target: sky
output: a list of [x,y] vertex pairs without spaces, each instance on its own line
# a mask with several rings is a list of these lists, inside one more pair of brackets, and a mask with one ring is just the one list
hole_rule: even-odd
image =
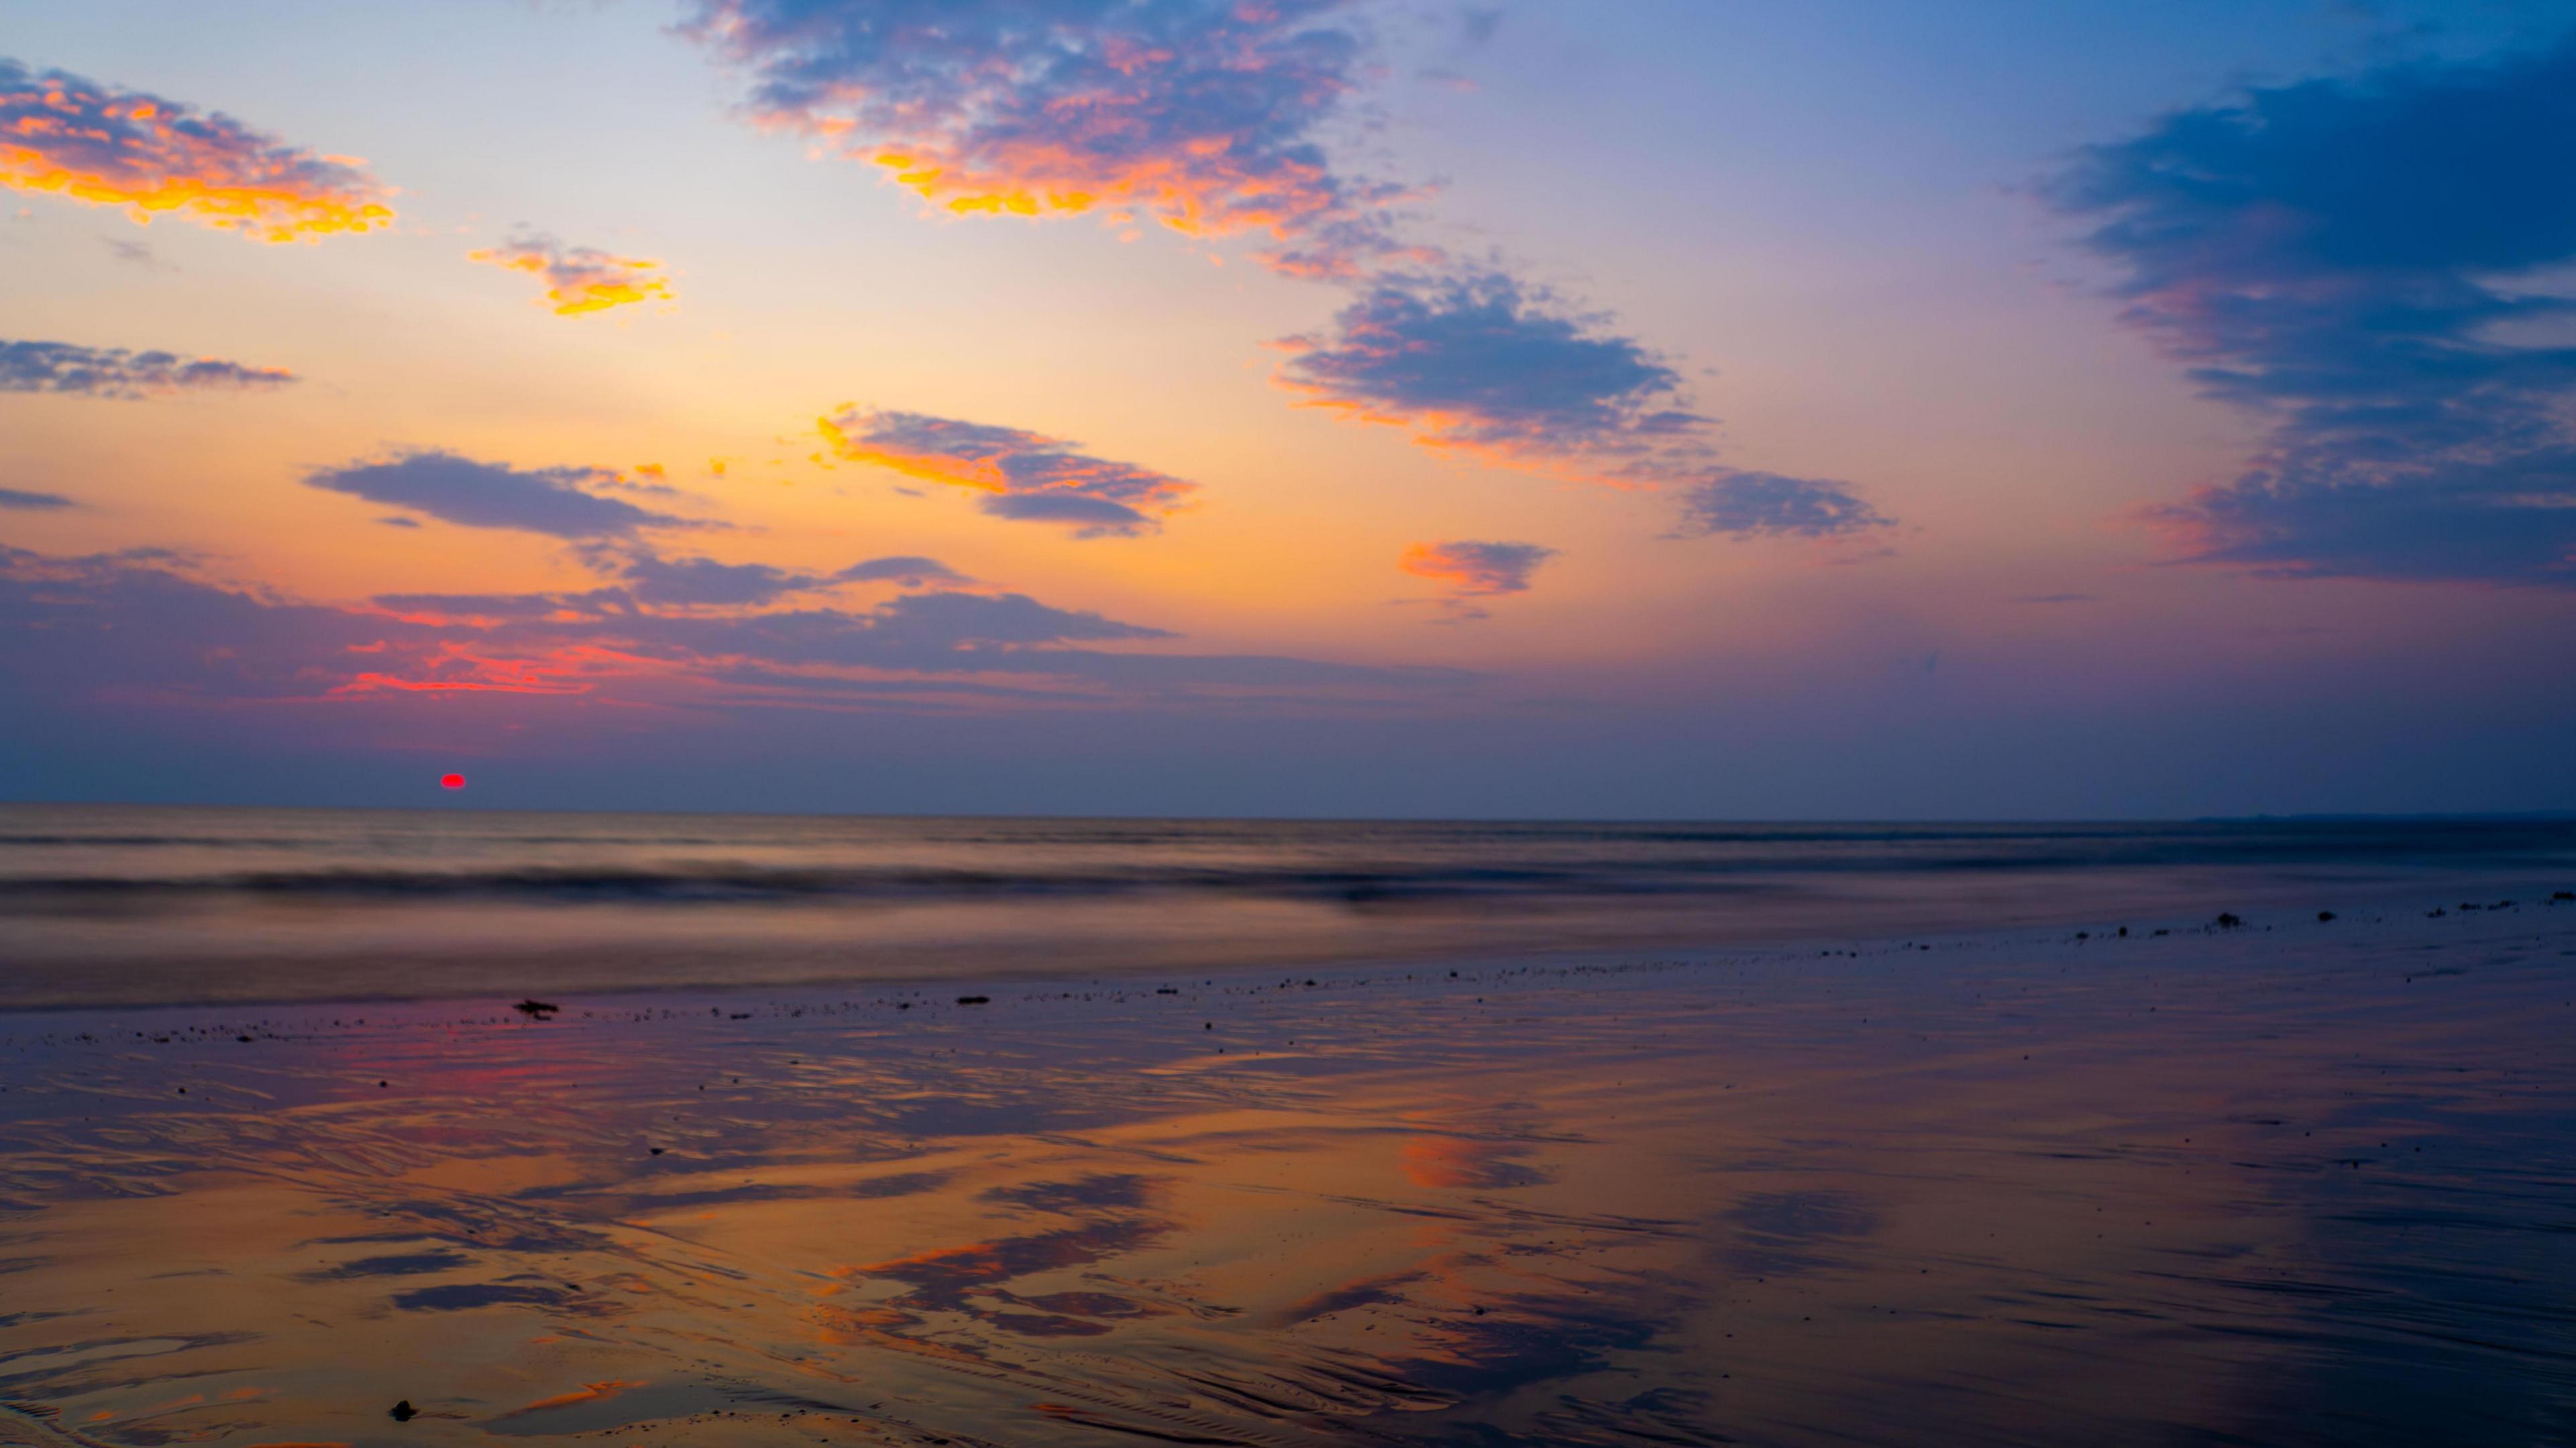
[[1438,817],[2055,818],[2576,809],[2576,54],[2576,3],[1768,4],[1678,0],[444,0],[439,6],[0,0],[0,799],[536,808]]

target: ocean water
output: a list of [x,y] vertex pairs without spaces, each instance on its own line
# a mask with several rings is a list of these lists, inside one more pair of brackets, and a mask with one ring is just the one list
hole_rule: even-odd
[[454,996],[510,991],[1053,975],[1563,952],[1650,952],[1880,935],[2184,920],[2468,888],[2537,889],[2576,876],[2576,821],[2240,821],[2138,824],[1692,824],[943,819],[0,805],[0,1006]]

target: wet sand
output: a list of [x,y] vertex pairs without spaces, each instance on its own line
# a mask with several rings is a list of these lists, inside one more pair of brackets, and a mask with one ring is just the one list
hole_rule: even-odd
[[1692,955],[1657,961],[1467,960],[1434,966],[559,998],[547,1020],[489,1002],[21,1012],[0,1019],[0,1443],[764,1443],[2376,1443],[2560,1441],[2576,1434],[2576,902],[2463,912],[2411,897],[2382,910],[2256,914],[2238,931],[2189,922]]

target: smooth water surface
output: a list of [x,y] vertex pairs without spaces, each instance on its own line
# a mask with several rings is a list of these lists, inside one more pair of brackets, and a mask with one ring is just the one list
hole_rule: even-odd
[[1010,820],[0,806],[0,1005],[400,997],[732,984],[1068,975],[1583,951],[1646,951],[2175,916],[2368,899],[2457,876],[2520,891],[2576,876],[2576,821],[2245,821],[2167,824],[1784,825]]

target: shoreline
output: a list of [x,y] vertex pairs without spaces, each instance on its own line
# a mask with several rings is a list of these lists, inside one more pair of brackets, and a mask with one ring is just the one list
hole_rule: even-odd
[[1438,972],[1593,974],[1797,967],[1816,961],[1930,957],[1933,964],[1978,951],[2019,956],[2057,949],[2100,952],[2201,942],[2251,944],[2279,935],[2281,944],[2460,950],[2576,929],[2576,901],[2535,898],[2442,903],[2428,897],[2416,908],[2383,900],[2341,900],[2321,908],[2335,918],[2319,921],[2315,913],[2242,917],[2239,926],[2221,926],[2211,917],[2138,919],[2078,929],[2070,923],[1730,943],[1700,949],[1532,945],[1519,950],[1428,952],[1416,955],[1302,957],[1201,963],[1192,969],[1166,962],[1120,968],[1054,972],[1038,966],[963,974],[930,973],[688,981],[586,990],[481,990],[327,996],[217,997],[155,1001],[114,998],[0,1005],[0,1029],[12,1018],[49,1019],[91,1014],[109,1018],[233,1010],[316,1012],[338,1007],[429,1010],[486,1001],[508,1010],[513,1000],[560,996],[554,1003],[609,1013],[666,1009],[673,1001],[734,1002],[756,999],[855,1006],[854,992],[887,1007],[900,999],[940,1007],[955,993],[1015,993],[1023,999],[1052,999],[1079,990],[1126,998],[1166,987],[1225,990],[1262,989],[1276,973],[1363,985],[1434,979]]
[[[1016,983],[1291,970],[1417,969],[1464,960],[1619,960],[1863,948],[1902,938],[1951,941],[2060,934],[2197,930],[2223,912],[2239,914],[2249,930],[2312,926],[2319,910],[2353,921],[2444,911],[2465,918],[2498,903],[2543,914],[2576,902],[2557,898],[2571,881],[2567,871],[2523,868],[2505,872],[2423,872],[2399,881],[2321,881],[2294,887],[2276,879],[2231,892],[2193,889],[2211,902],[2198,914],[2182,915],[2170,885],[2125,914],[2096,894],[2051,917],[1971,926],[1948,901],[1914,922],[1863,920],[1864,929],[1841,932],[1725,920],[1699,910],[1657,920],[1651,901],[1570,920],[1543,910],[1495,915],[1469,929],[1442,919],[1408,940],[1402,912],[1348,911],[1329,941],[1117,937],[1040,940],[1018,935],[895,944],[873,958],[854,958],[865,942],[781,955],[755,943],[653,951],[571,939],[539,953],[440,948],[370,952],[364,959],[263,957],[253,945],[180,962],[112,955],[42,958],[0,952],[0,1015],[165,1006],[189,1009],[468,1000],[494,996],[924,987],[954,982]],[[410,989],[349,989],[359,971],[416,973]],[[202,977],[229,967],[245,970],[220,989],[202,989]],[[1812,913],[1833,914],[1842,902],[1821,901]]]

